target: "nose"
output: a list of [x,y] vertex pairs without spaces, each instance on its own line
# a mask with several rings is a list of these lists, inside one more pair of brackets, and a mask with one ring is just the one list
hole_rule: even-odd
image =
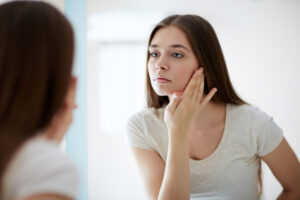
[[156,64],[155,67],[156,70],[168,70],[169,68],[168,63],[163,59],[159,59]]

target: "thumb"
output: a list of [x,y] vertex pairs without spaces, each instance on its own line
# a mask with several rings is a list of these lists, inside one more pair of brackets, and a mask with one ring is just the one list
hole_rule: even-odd
[[174,92],[172,96],[174,96],[174,95],[178,97],[180,99],[182,99],[184,93],[182,92]]
[[179,96],[176,96],[178,95],[174,93],[171,98],[170,102],[168,106],[170,108],[168,108],[171,113],[174,113],[180,101],[181,100]]

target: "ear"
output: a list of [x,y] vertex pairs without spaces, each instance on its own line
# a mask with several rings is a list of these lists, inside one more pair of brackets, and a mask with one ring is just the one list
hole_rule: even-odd
[[50,140],[60,143],[65,135],[73,119],[73,111],[77,106],[75,103],[75,98],[77,83],[77,78],[73,76],[72,76],[70,80],[69,86],[68,89],[63,105],[56,115],[54,117],[49,127],[44,132],[46,137]]
[[65,100],[65,104],[66,106],[70,106],[74,108],[73,109],[77,107],[77,105],[75,103],[76,92],[77,86],[77,79],[78,81],[77,77],[73,76],[71,76],[69,86]]

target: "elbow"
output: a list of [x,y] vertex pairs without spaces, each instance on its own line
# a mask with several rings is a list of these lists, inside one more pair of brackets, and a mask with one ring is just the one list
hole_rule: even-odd
[[277,199],[278,200],[299,200],[300,198],[300,193],[299,189],[285,189],[285,187],[280,195]]
[[157,199],[158,200],[190,200],[190,195],[184,194],[171,194],[169,195],[159,195]]

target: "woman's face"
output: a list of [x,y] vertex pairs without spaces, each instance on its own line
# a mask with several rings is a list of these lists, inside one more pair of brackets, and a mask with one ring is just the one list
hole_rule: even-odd
[[164,28],[159,29],[158,31],[154,36],[149,47],[148,71],[150,78],[152,86],[156,93],[160,96],[167,96],[171,95],[175,92],[183,92],[189,81],[193,73],[198,67],[198,61],[192,50],[191,46],[184,32],[179,28],[175,26],[169,26]]

